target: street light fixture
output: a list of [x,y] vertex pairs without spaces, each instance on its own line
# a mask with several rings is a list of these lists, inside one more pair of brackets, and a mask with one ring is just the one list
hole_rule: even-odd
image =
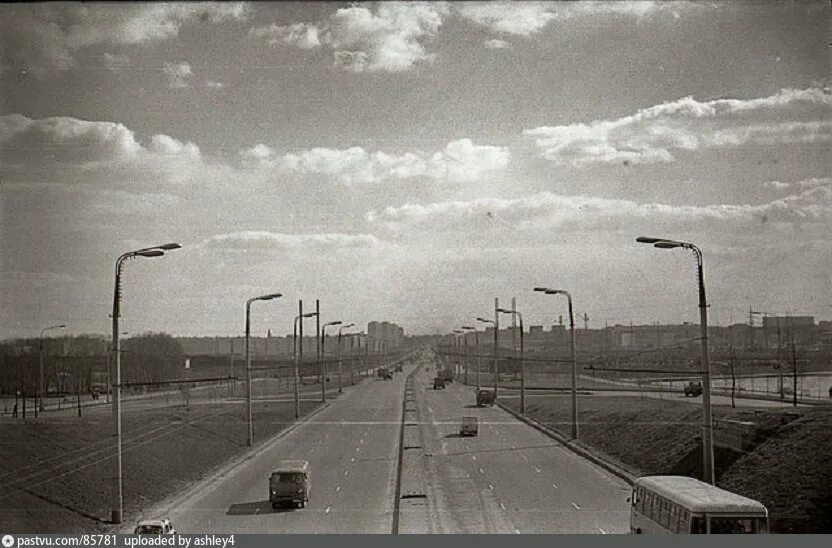
[[324,324],[321,328],[320,335],[321,345],[322,369],[322,403],[326,403],[326,392],[327,370],[326,364],[325,343],[325,330],[327,326],[341,325],[342,321],[332,321]]
[[246,377],[246,383],[247,387],[246,391],[248,432],[247,439],[247,444],[250,448],[253,444],[253,429],[252,406],[251,369],[250,334],[250,313],[251,303],[255,301],[267,301],[282,297],[282,293],[275,293],[248,299],[246,303],[245,332]]
[[43,343],[43,336],[46,331],[66,328],[66,324],[60,324],[46,327],[41,330],[39,337],[39,378],[35,409],[35,417],[38,418],[38,409],[42,412],[44,411],[43,399],[44,385],[44,366]]
[[703,392],[703,420],[704,424],[703,439],[703,464],[705,481],[711,484],[715,484],[714,456],[713,447],[713,425],[711,411],[711,397],[709,352],[708,346],[707,303],[704,280],[702,251],[692,243],[660,238],[644,237],[639,237],[635,239],[639,243],[652,244],[655,248],[666,249],[683,248],[693,252],[697,265],[699,306],[700,312],[702,378]]
[[112,504],[111,521],[116,524],[121,524],[123,512],[122,444],[121,401],[120,403],[121,389],[120,350],[118,321],[120,316],[121,286],[121,278],[123,266],[127,260],[142,257],[148,258],[161,256],[167,251],[182,248],[179,243],[168,243],[162,245],[145,248],[125,253],[119,256],[115,264],[114,294],[112,316],[112,333],[115,370],[114,383],[111,389],[113,393],[113,408],[114,434],[116,441],[116,459],[114,459],[114,472],[112,482]]
[[339,394],[342,393],[342,355],[341,357],[342,349],[341,344],[342,332],[344,328],[354,327],[354,323],[348,323],[350,324],[340,325],[338,332],[337,346],[338,352],[338,390]]
[[525,379],[524,356],[524,332],[523,321],[521,313],[515,310],[501,308],[497,308],[497,312],[508,314],[515,315],[519,318],[520,336],[520,362],[521,384],[521,414],[525,416]]
[[535,287],[533,291],[542,292],[548,295],[563,295],[567,297],[569,318],[570,322],[570,349],[572,365],[571,383],[572,415],[572,439],[578,439],[579,435],[577,397],[577,366],[575,336],[576,338],[572,301],[571,294],[565,290],[544,288],[545,287]]

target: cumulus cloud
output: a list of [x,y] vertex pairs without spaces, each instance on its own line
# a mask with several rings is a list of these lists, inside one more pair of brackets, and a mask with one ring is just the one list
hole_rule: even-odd
[[450,142],[442,151],[431,154],[409,152],[399,155],[394,155],[379,151],[371,153],[358,146],[345,149],[314,148],[309,150],[277,156],[276,151],[261,143],[240,153],[245,165],[280,169],[284,171],[302,174],[321,174],[347,184],[356,183],[372,183],[384,180],[422,178],[463,182],[473,181],[487,173],[504,169],[508,165],[509,155],[507,148],[474,144],[469,138]]
[[170,88],[184,88],[188,87],[188,80],[193,77],[193,70],[188,62],[172,63],[166,62],[164,65],[163,70],[168,78],[168,84]]
[[251,28],[249,35],[265,39],[271,45],[281,44],[298,47],[302,49],[313,49],[321,46],[320,36],[321,30],[318,25],[300,22],[289,25],[278,25],[274,24],[267,26]]
[[523,134],[533,137],[542,155],[557,164],[578,166],[624,162],[644,164],[673,161],[675,151],[692,151],[707,147],[738,146],[748,144],[766,145],[784,143],[822,143],[832,141],[832,94],[820,88],[785,89],[772,96],[747,100],[735,99],[719,99],[701,102],[689,97],[643,109],[632,115],[617,119],[555,126],[546,126],[525,130]]
[[583,196],[564,196],[546,192],[515,199],[486,198],[469,201],[448,201],[424,205],[408,204],[367,213],[367,220],[370,224],[409,237],[420,232],[435,233],[458,232],[484,235],[508,232],[513,239],[519,237],[518,232],[524,234],[542,234],[554,231],[612,231],[620,229],[662,225],[689,228],[693,225],[712,228],[716,226],[739,228],[769,223],[814,225],[820,230],[832,225],[832,186],[812,186],[796,194],[759,205],[731,205],[681,206],[656,203],[640,203],[628,200]]
[[191,142],[183,142],[166,135],[153,135],[145,146],[136,139],[134,132],[122,124],[103,121],[89,121],[68,117],[33,119],[17,114],[0,116],[0,170],[8,181],[36,182],[45,178],[59,182],[95,179],[97,174],[108,179],[117,173],[140,181],[142,173],[153,181],[180,181],[194,169],[204,167],[199,148]]
[[245,3],[206,3],[188,2],[166,3],[154,3],[119,4],[83,3],[72,4],[46,3],[34,5],[4,6],[4,16],[0,21],[0,32],[4,37],[3,64],[22,69],[27,68],[41,74],[47,74],[50,69],[65,69],[75,65],[74,53],[84,48],[101,44],[110,45],[142,44],[176,38],[182,26],[196,22],[218,23],[229,20],[246,20],[251,10]]
[[335,68],[352,72],[373,72],[377,71],[400,72],[411,69],[418,63],[431,61],[435,55],[427,51],[425,43],[435,36],[450,10],[445,2],[381,2],[372,7],[356,4],[338,10],[324,21],[313,23],[300,22],[287,25],[274,25],[251,28],[250,35],[267,40],[271,44],[281,44],[307,49],[325,47],[332,51]]

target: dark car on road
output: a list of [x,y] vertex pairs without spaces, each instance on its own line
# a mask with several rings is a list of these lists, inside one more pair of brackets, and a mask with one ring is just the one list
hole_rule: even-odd
[[434,390],[445,389],[445,382],[444,378],[438,376],[434,378],[434,381],[433,386]]
[[703,390],[701,382],[690,381],[684,388],[684,393],[685,397],[696,397],[702,394]]

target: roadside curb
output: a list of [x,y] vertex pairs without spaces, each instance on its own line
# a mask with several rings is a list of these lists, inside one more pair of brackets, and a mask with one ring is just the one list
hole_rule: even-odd
[[[180,494],[174,495],[152,506],[150,510],[141,512],[132,519],[124,519],[122,524],[117,526],[113,525],[113,529],[123,529],[129,521],[134,521],[146,515],[155,515],[165,513],[168,508],[181,506],[183,502],[197,495],[222,479],[247,462],[255,458],[264,452],[272,448],[276,443],[313,417],[330,406],[332,402],[327,402],[300,418],[267,440],[236,457],[212,471],[208,472],[207,476]],[[128,529],[132,530],[132,526]]]
[[570,439],[553,429],[544,425],[538,421],[522,415],[518,412],[497,401],[497,406],[521,421],[559,442],[565,447],[578,455],[587,459],[611,473],[626,481],[629,485],[633,485],[637,477],[623,467],[604,458],[595,453],[585,445]]

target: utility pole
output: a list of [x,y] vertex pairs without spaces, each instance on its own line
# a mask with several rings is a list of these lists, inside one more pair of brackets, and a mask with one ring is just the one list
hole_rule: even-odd
[[325,402],[325,379],[323,376],[321,369],[321,349],[320,326],[320,314],[319,301],[320,300],[316,299],[316,353],[317,363],[319,370],[319,375],[321,376],[322,392],[322,398]]
[[797,365],[795,343],[792,337],[791,348],[792,357],[793,375],[793,407],[797,407],[798,393],[798,388],[797,383],[798,379],[797,370]]
[[498,338],[499,330],[499,302],[498,298],[495,298],[494,341],[494,389],[495,399],[497,398],[499,385],[499,342]]

